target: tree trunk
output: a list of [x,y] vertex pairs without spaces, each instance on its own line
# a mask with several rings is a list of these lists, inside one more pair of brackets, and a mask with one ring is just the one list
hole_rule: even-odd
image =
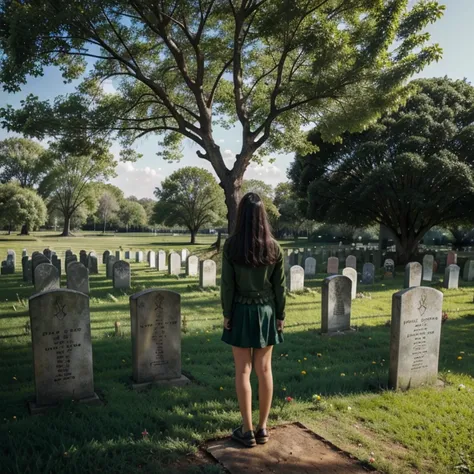
[[28,224],[25,223],[22,227],[21,231],[21,235],[29,235],[29,231]]
[[416,236],[410,233],[409,235],[405,236],[396,235],[395,240],[397,251],[397,263],[400,265],[405,265],[414,259],[417,253],[418,244],[423,236],[421,235]]
[[195,230],[191,230],[191,240],[190,244],[193,245],[196,243],[196,232]]
[[228,182],[221,182],[220,186],[224,189],[225,197],[225,201],[227,208],[228,231],[230,235],[234,230],[237,220],[237,215],[238,207],[241,197],[242,177],[236,181],[228,180]]
[[106,230],[106,219],[104,219],[104,223],[103,234],[105,234]]
[[64,219],[64,225],[62,234],[59,236],[70,236],[70,216],[65,216]]

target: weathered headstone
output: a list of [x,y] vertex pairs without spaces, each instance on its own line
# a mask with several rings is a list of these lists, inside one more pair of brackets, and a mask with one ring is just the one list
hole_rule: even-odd
[[29,310],[32,341],[36,395],[36,401],[30,404],[31,413],[35,414],[64,400],[75,400],[85,402],[100,402],[93,389],[93,372],[90,322],[89,299],[86,295],[75,291],[63,289],[59,289],[36,294],[29,299]]
[[49,259],[42,254],[40,253],[32,257],[32,279],[33,285],[35,282],[35,271],[37,266],[44,263],[50,264],[51,263]]
[[143,261],[143,251],[136,251],[136,263],[142,263]]
[[403,390],[437,382],[437,377],[442,315],[443,294],[436,289],[425,287],[417,287],[403,290],[393,295],[392,302],[389,382],[390,388]]
[[299,292],[304,290],[304,270],[301,266],[293,265],[290,269],[289,273],[288,284],[288,290],[291,292]]
[[200,262],[199,282],[200,288],[211,287],[216,287],[216,263],[212,260],[205,260]]
[[89,274],[98,274],[98,261],[97,256],[94,252],[90,252],[87,258],[87,267],[89,271]]
[[353,255],[349,255],[346,259],[346,267],[349,267],[354,269],[357,270],[357,258]]
[[78,291],[87,295],[89,295],[90,291],[89,280],[89,271],[82,263],[78,262],[71,262],[68,268],[67,279],[67,289]]
[[393,259],[386,259],[383,266],[384,268],[384,278],[386,279],[390,279],[394,277],[395,273],[395,263]]
[[115,262],[113,266],[113,287],[116,289],[126,289],[130,288],[131,284],[131,272],[130,265],[128,262],[121,260],[122,261]]
[[71,256],[66,256],[65,265],[65,272],[67,276],[68,268],[69,264],[75,262],[79,261],[78,260],[76,255],[69,255]]
[[423,268],[419,262],[411,262],[406,265],[405,269],[404,284],[404,288],[418,287],[421,285]]
[[181,271],[181,259],[179,254],[174,252],[173,252],[169,254],[168,259],[168,270],[170,275],[179,275]]
[[348,277],[351,281],[351,297],[352,299],[356,299],[357,291],[357,271],[352,267],[348,267],[344,268],[342,273],[343,275]]
[[338,274],[339,270],[339,258],[337,257],[330,257],[328,258],[327,269],[327,273],[330,275]]
[[85,250],[80,250],[79,256],[79,260],[86,268],[87,266],[87,251]]
[[178,293],[166,290],[149,289],[135,294],[130,297],[132,352],[132,359],[134,388],[139,389],[152,383],[168,385],[185,385],[190,381],[181,374],[181,298]]
[[149,251],[148,254],[148,258],[149,268],[156,268],[156,255],[154,251]]
[[115,256],[111,255],[110,255],[107,262],[106,271],[106,278],[114,279],[113,278],[113,267],[116,262],[117,261]]
[[434,256],[428,254],[423,257],[423,273],[422,280],[425,281],[432,281],[433,277]]
[[372,284],[374,283],[375,273],[375,267],[373,263],[365,263],[363,267],[362,276],[362,284]]
[[457,264],[457,256],[456,252],[452,251],[449,251],[447,255],[446,264],[448,266],[453,264]]
[[69,249],[65,251],[65,258],[69,257],[73,255],[73,253],[71,249]]
[[351,306],[351,289],[352,283],[349,277],[342,275],[336,275],[325,278],[322,287],[322,294],[321,333],[328,334],[350,330]]
[[458,287],[459,281],[460,267],[454,264],[450,264],[445,270],[444,282],[443,283],[444,288],[451,289],[457,289]]
[[468,259],[470,260],[467,260],[464,266],[463,275],[463,279],[466,281],[474,281],[474,260]]
[[107,250],[103,252],[102,259],[102,263],[107,265],[107,262],[109,257],[111,253],[110,250]]
[[189,250],[185,248],[181,250],[181,261],[182,263],[186,263],[187,259],[189,255]]
[[50,260],[51,260],[52,256],[52,252],[51,249],[47,248],[46,247],[43,251],[43,255]]
[[8,249],[7,252],[7,256],[6,260],[8,261],[12,261],[13,263],[13,267],[16,267],[16,252],[12,249]]
[[199,272],[199,259],[196,255],[192,255],[187,258],[186,263],[186,275],[189,276],[198,276]]
[[35,275],[34,280],[35,292],[42,292],[60,288],[59,274],[56,267],[50,263],[42,263],[37,265],[35,269]]
[[158,271],[162,271],[166,270],[167,266],[166,265],[166,252],[162,250],[159,250],[157,254],[156,260],[157,262],[156,266]]
[[316,259],[312,257],[307,257],[305,260],[304,272],[306,277],[314,277],[316,274]]

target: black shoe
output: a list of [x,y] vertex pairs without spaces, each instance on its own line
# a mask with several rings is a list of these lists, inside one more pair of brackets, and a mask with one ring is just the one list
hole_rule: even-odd
[[254,431],[248,431],[245,433],[243,433],[243,425],[241,425],[241,426],[233,431],[232,435],[232,439],[239,442],[245,446],[248,447],[252,447],[256,446],[257,443],[255,437]]
[[263,428],[259,428],[261,429],[257,429],[255,435],[257,445],[258,444],[264,444],[268,442],[269,438],[269,436],[267,430]]

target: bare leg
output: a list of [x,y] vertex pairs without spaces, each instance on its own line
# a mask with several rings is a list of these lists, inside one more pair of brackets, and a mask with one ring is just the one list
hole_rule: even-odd
[[241,413],[243,420],[243,429],[244,433],[253,429],[252,416],[252,391],[250,381],[250,376],[252,369],[252,356],[250,348],[241,348],[232,346],[235,365],[235,381],[237,396]]
[[272,366],[271,366],[273,346],[268,346],[261,349],[254,349],[254,367],[258,378],[259,392],[259,421],[258,428],[266,428],[271,407],[273,391],[273,387]]

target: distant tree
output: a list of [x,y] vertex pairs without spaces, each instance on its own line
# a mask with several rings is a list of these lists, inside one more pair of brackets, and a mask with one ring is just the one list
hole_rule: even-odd
[[114,215],[120,208],[119,204],[117,200],[114,195],[106,191],[100,197],[98,203],[98,208],[97,212],[101,218],[103,223],[103,233],[105,233],[108,219]]
[[309,223],[305,216],[298,205],[298,197],[293,191],[291,183],[287,182],[283,182],[278,184],[275,189],[274,204],[278,210],[279,214],[279,217],[276,223],[276,230],[280,232],[285,229],[293,233],[294,238],[298,238],[299,232],[304,225]]
[[144,207],[147,217],[147,224],[151,224],[153,216],[154,210],[154,208],[156,201],[150,198],[142,198],[137,201]]
[[59,142],[50,146],[49,153],[52,164],[51,168],[39,187],[39,192],[48,198],[48,207],[52,210],[58,210],[63,217],[63,231],[61,236],[70,236],[71,218],[82,208],[86,209],[86,215],[96,211],[97,197],[94,188],[96,182],[114,176],[115,162],[113,156],[106,147],[89,150],[89,154],[79,155],[70,152],[68,143]]
[[47,216],[47,211],[46,206],[42,198],[33,190],[25,188],[21,188],[18,184],[10,183],[5,184],[0,184],[0,224],[8,227],[10,235],[12,229],[16,228],[22,225],[26,227],[26,233],[45,223]]
[[120,209],[118,213],[119,220],[126,226],[127,233],[129,229],[129,226],[145,226],[147,223],[147,218],[145,210],[141,204],[136,201],[124,200],[120,205]]
[[376,223],[385,225],[394,236],[400,264],[408,262],[416,253],[419,242],[431,227],[442,224],[447,225],[471,221],[474,210],[474,88],[467,82],[440,78],[418,80],[411,83],[417,92],[396,112],[388,113],[362,133],[344,135],[341,143],[326,143],[318,132],[311,134],[311,140],[319,149],[318,153],[297,157],[290,171],[295,190],[307,205],[308,216],[319,221],[348,224],[362,227]]
[[207,225],[213,225],[222,221],[225,211],[224,194],[212,174],[202,168],[192,167],[185,167],[173,173],[162,182],[161,187],[155,189],[155,195],[158,200],[155,206],[153,219],[158,224],[163,224],[169,226],[182,226],[187,228],[191,234],[191,244],[195,243],[196,235],[200,228]]

